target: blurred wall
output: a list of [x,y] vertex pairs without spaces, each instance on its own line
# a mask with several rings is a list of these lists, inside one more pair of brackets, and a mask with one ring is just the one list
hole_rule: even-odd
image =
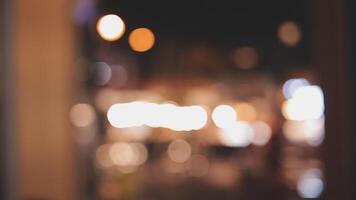
[[73,27],[71,23],[71,0],[16,0],[13,7],[14,15],[14,32],[13,36],[14,48],[13,54],[15,70],[16,92],[16,117],[15,124],[16,128],[19,174],[20,178],[19,185],[19,192],[21,199],[47,199],[66,200],[75,199],[76,184],[74,162],[74,146],[68,119],[68,111],[72,100],[73,88],[73,62],[74,52]]

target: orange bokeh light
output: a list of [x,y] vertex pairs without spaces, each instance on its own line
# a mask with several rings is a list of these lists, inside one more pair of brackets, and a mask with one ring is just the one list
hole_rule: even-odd
[[150,29],[144,28],[139,28],[132,31],[129,37],[129,44],[133,50],[139,52],[143,52],[147,51],[152,48],[155,42],[155,37],[153,33]]

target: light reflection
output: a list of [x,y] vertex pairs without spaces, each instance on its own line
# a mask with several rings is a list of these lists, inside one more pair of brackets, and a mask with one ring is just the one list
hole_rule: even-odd
[[104,40],[111,41],[115,41],[122,37],[122,36],[124,33],[125,29],[125,25],[122,19],[118,16],[113,14],[108,14],[110,15],[106,15],[100,18],[97,23],[97,30],[99,34]]
[[232,107],[229,105],[220,105],[216,107],[215,107],[212,113],[212,119],[215,125],[220,128],[227,128],[234,125],[236,122],[237,118],[237,114],[233,107]]

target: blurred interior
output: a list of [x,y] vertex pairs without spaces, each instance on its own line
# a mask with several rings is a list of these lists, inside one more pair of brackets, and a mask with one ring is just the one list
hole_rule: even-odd
[[228,1],[199,0],[163,1],[113,0],[14,0],[0,0],[0,95],[1,99],[0,170],[0,199],[57,200],[127,200],[260,199],[283,200],[316,199],[355,199],[353,170],[355,156],[353,114],[354,56],[356,46],[354,25],[356,4],[350,0]]

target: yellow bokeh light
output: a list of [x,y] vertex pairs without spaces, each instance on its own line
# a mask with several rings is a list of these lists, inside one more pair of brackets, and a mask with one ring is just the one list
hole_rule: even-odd
[[115,41],[121,38],[125,31],[125,25],[122,19],[118,16],[113,14],[108,14],[110,15],[106,15],[100,18],[97,23],[97,31],[101,37],[105,40],[110,41]]
[[150,29],[144,28],[139,28],[132,31],[129,37],[129,44],[133,50],[139,52],[143,52],[147,51],[152,48],[155,42],[155,37],[153,33]]

